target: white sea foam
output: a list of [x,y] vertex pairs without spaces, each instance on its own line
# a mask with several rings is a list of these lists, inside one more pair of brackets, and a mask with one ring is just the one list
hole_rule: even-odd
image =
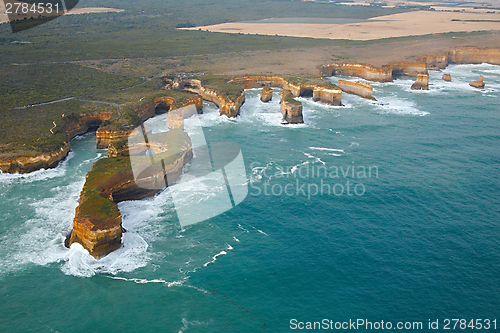
[[344,153],[346,152],[342,149],[332,148],[316,147],[309,147],[309,149],[314,150],[324,151],[339,152]]
[[222,255],[226,255],[227,253],[226,251],[222,251],[219,253],[214,256],[213,255],[213,260],[204,264],[203,266],[205,267],[212,263],[213,263],[218,259],[216,258]]
[[303,152],[303,154],[307,156],[307,157],[315,160],[315,162],[319,162],[323,164],[323,165],[327,164],[319,158],[307,153]]
[[39,181],[43,181],[54,178],[63,177],[66,175],[68,161],[74,157],[74,153],[70,151],[68,155],[57,167],[49,169],[42,169],[26,174],[22,174],[16,173],[12,174],[0,172],[0,183],[10,184],[15,182],[20,183],[30,183]]
[[107,277],[112,279],[125,281],[132,282],[139,284],[143,284],[156,283],[164,284],[168,287],[173,287],[182,286],[185,284],[185,280],[169,282],[162,279],[148,279],[132,278],[128,278],[113,276],[107,276]]
[[376,109],[378,109],[380,113],[385,114],[411,115],[416,116],[425,116],[429,114],[429,112],[420,110],[415,107],[414,102],[405,99],[394,97],[387,97],[379,101],[383,104],[376,104]]

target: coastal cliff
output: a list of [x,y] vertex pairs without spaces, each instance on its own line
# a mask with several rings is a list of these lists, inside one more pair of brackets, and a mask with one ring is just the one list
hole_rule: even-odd
[[188,135],[181,129],[172,129],[171,131],[148,136],[152,145],[143,144],[141,149],[137,144],[134,151],[142,154],[146,149],[158,150],[154,158],[163,162],[164,168],[151,167],[151,155],[141,156],[135,156],[134,165],[144,165],[144,169],[139,178],[135,177],[132,168],[130,156],[115,157],[98,160],[92,167],[91,171],[87,174],[85,184],[82,190],[73,222],[73,229],[67,241],[68,246],[76,242],[80,243],[94,258],[99,258],[108,254],[121,246],[122,226],[122,217],[117,203],[127,200],[135,200],[153,195],[178,179],[182,172],[182,168],[193,156],[191,142]]
[[56,167],[60,161],[64,159],[68,154],[70,150],[70,146],[69,141],[77,136],[85,133],[91,128],[95,128],[105,121],[110,119],[112,112],[95,112],[91,114],[83,114],[78,117],[74,117],[70,120],[64,122],[63,128],[59,130],[64,133],[65,139],[61,146],[48,153],[39,153],[32,156],[16,156],[0,159],[0,171],[8,173],[27,173],[42,169],[46,169]]
[[240,96],[233,100],[228,98],[215,89],[207,88],[202,87],[200,93],[201,97],[205,100],[212,102],[218,106],[220,111],[220,115],[225,115],[228,117],[233,118],[237,116],[242,105],[245,101],[245,91],[241,92]]
[[305,96],[312,96],[313,100],[332,105],[341,105],[342,91],[336,86],[330,82],[321,78],[299,78],[274,75],[267,76],[261,75],[254,76],[246,76],[234,78],[230,82],[245,88],[243,89],[260,88],[266,86],[288,90],[292,93],[294,97]]
[[302,109],[303,111],[302,103],[294,99],[294,96],[290,90],[283,89],[280,95],[281,98],[280,103],[281,112],[283,117],[283,122],[291,124],[303,123],[303,118]]
[[57,151],[52,153],[48,153],[38,154],[31,157],[25,156],[10,158],[4,160],[0,160],[0,171],[8,173],[27,173],[35,171],[41,169],[46,169],[55,167],[58,163],[68,155],[71,146],[67,143]]
[[451,49],[441,54],[421,56],[415,60],[425,62],[429,68],[436,69],[444,69],[450,64],[476,64],[487,63],[495,65],[500,65],[500,49],[496,48],[454,48],[456,49]]
[[334,63],[329,64],[325,65],[319,67],[320,75],[325,76],[350,76],[359,77],[365,79],[369,81],[382,82],[393,82],[392,71],[392,67],[386,66],[380,68],[365,64],[351,63],[344,63],[340,64]]
[[230,87],[233,85],[228,80],[218,77],[205,77],[201,80],[197,79],[179,79],[172,83],[172,89],[177,89],[184,90],[199,94],[203,100],[212,102],[218,106],[220,111],[220,115],[225,115],[228,117],[236,117],[239,113],[241,107],[245,101],[245,93],[243,89],[239,89],[239,87]]
[[373,88],[370,83],[360,81],[356,81],[338,80],[337,83],[338,86],[343,92],[351,94],[357,95],[366,99],[377,101],[373,96]]
[[416,77],[420,74],[427,74],[427,64],[424,62],[399,62],[388,65],[377,67],[366,64],[354,63],[333,63],[325,65],[319,66],[320,75],[325,76],[344,76],[359,77],[369,81],[378,82],[392,82],[394,77],[403,75]]
[[[151,102],[146,103],[132,110],[142,121],[144,121],[156,115],[165,113],[170,111],[172,108],[177,107],[181,108],[190,105],[194,105],[199,114],[203,112],[203,101],[201,96],[194,96],[189,98],[182,102],[178,102],[175,98],[167,96],[162,97],[157,97]],[[103,125],[96,130],[96,147],[99,149],[107,149],[111,143],[118,142],[127,138],[132,131],[131,127],[127,129],[120,126],[117,128],[113,126],[109,126]]]
[[416,77],[420,74],[428,74],[427,65],[425,62],[400,62],[398,63],[394,63],[389,66],[392,68],[392,76],[400,76],[404,75],[409,76]]

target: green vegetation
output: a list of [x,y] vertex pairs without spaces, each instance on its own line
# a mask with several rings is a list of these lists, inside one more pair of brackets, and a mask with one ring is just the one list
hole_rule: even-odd
[[289,104],[296,105],[301,105],[302,103],[296,100],[294,96],[290,90],[283,90],[281,94],[281,101]]
[[[134,180],[133,175],[130,158],[126,156],[100,159],[93,165],[91,171],[87,174],[86,181],[81,194],[83,199],[80,204],[79,209],[80,215],[94,218],[94,223],[99,222],[99,227],[103,227],[108,220],[116,217],[120,214],[117,205],[109,199],[112,189],[117,190],[121,185]],[[168,132],[148,136],[151,141],[156,140],[163,143],[167,143],[168,151],[163,153],[158,154],[154,157],[157,161],[163,159],[166,166],[179,157],[169,152],[172,151],[179,152],[183,151],[183,147],[187,147],[190,142],[189,136],[181,129],[174,129]],[[149,165],[151,156],[144,156],[135,158],[142,159],[142,163]]]
[[[116,112],[116,107],[92,103],[82,102],[74,100],[69,100],[64,102],[21,109],[12,109],[0,111],[0,121],[2,128],[0,132],[0,157],[31,156],[41,152],[52,152],[62,147],[67,140],[67,136],[65,130],[67,124],[77,122],[81,115],[85,115],[103,111]],[[54,129],[53,120],[57,125]],[[49,130],[53,129],[53,135]]]
[[117,76],[90,68],[72,64],[62,63],[64,64],[40,64],[34,65],[12,66],[6,65],[0,66],[0,71],[2,74],[2,80],[0,80],[0,112],[4,111],[5,109],[53,101],[70,97],[83,97],[97,93],[104,94],[108,94],[130,86],[138,84],[145,80],[135,77]]
[[[0,83],[4,92],[1,97],[0,120],[2,127],[0,134],[0,157],[5,158],[20,156],[33,156],[39,153],[51,153],[62,147],[69,139],[67,133],[85,116],[105,112],[111,113],[111,118],[100,125],[118,130],[138,127],[142,122],[135,110],[159,97],[168,96],[176,99],[172,108],[176,108],[195,95],[189,92],[163,89],[163,79],[157,78],[141,84],[145,81],[139,78],[118,76],[72,64],[62,64],[58,65],[28,66],[15,66],[20,69],[20,75],[16,76],[10,71],[6,71],[5,80]],[[76,97],[55,103],[22,108],[18,107],[37,103],[57,100],[68,97]],[[116,105],[89,102],[96,101],[121,105],[121,116]]]
[[[234,21],[244,21],[275,17],[312,17],[365,19],[372,17],[408,11],[404,8],[387,8],[358,6],[346,6],[329,3],[318,3],[286,0],[282,1],[262,0],[258,1],[240,0],[229,0],[207,1],[198,0],[176,1],[171,0],[131,1],[106,1],[105,6],[126,9],[120,13],[113,13],[66,15],[43,25],[19,32],[13,35],[8,24],[0,24],[0,46],[2,50],[0,64],[57,62],[105,59],[127,59],[222,53],[253,50],[273,50],[345,44],[345,41],[319,40],[303,38],[243,35],[176,30],[180,26],[206,25]],[[78,6],[103,6],[101,0],[82,0]],[[28,44],[12,44],[12,38],[18,41],[31,42]]]
[[303,85],[312,84],[322,86],[326,88],[334,88],[337,86],[336,85],[325,79],[321,77],[311,76],[302,76],[288,75],[284,75],[284,78],[289,82],[295,85]]
[[229,77],[223,76],[203,75],[205,76],[200,77],[201,82],[203,87],[213,89],[217,91],[228,99],[234,101],[239,97],[240,97],[244,90],[243,88],[235,84],[227,82],[231,79]]

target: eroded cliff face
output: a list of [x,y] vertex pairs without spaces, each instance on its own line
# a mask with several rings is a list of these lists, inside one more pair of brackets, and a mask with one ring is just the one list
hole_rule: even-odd
[[105,128],[99,128],[96,132],[96,149],[107,149],[110,143],[115,142],[126,139],[132,131],[132,129],[128,130],[117,130],[110,128],[103,127]]
[[429,88],[429,76],[426,74],[419,74],[416,79],[415,83],[412,84],[411,89],[414,90],[428,90]]
[[372,100],[377,101],[373,96],[373,88],[370,83],[360,81],[356,81],[338,80],[337,85],[343,92],[351,94],[357,95],[366,99]]
[[457,48],[449,50],[442,54],[424,56],[417,58],[417,61],[422,61],[426,63],[429,68],[436,69],[444,69],[450,64],[474,64],[487,63],[495,65],[500,65],[500,49],[496,48]]
[[303,115],[302,111],[303,111],[302,103],[298,101],[294,100],[294,94],[289,90],[283,89],[280,95],[281,98],[280,103],[281,112],[283,117],[284,122],[292,124],[303,123]]
[[281,76],[275,75],[266,76],[262,75],[257,75],[255,76],[245,76],[232,79],[231,82],[240,86],[245,89],[258,88],[267,86],[271,87],[280,88],[284,90],[288,90],[292,93],[294,97],[305,96],[312,96],[314,101],[319,101],[327,104],[336,105],[341,105],[342,91],[337,87],[332,85],[328,82],[320,83],[295,83],[291,82],[286,78]]
[[260,96],[260,100],[265,103],[266,103],[272,100],[273,92],[272,88],[266,86],[262,88]]
[[459,64],[474,64],[487,63],[495,65],[500,65],[500,49],[473,48],[459,48],[448,51],[449,58],[449,62]]
[[90,115],[81,115],[81,118],[76,122],[68,124],[65,130],[67,134],[68,138],[68,142],[74,138],[78,135],[86,134],[90,128],[96,128],[101,125],[104,121],[109,120],[112,115],[112,112],[97,112]]
[[427,67],[430,69],[445,69],[448,65],[449,58],[448,57],[448,53],[442,53],[444,54],[428,55],[420,57],[419,57],[415,60],[420,61],[426,63]]
[[239,113],[241,107],[245,101],[245,92],[243,91],[238,97],[233,100],[229,98],[219,91],[218,90],[206,87],[203,86],[201,81],[196,79],[184,79],[176,81],[172,85],[172,89],[179,89],[188,91],[196,93],[204,100],[212,102],[218,106],[220,111],[220,115],[225,115],[232,118],[236,117]]
[[58,151],[51,153],[46,153],[38,154],[34,156],[30,157],[26,156],[17,157],[0,160],[0,168],[2,172],[9,173],[27,173],[35,171],[41,169],[45,169],[52,168],[58,165],[58,163],[68,155],[70,148],[69,143],[65,143]]
[[[138,116],[144,121],[158,114],[169,112],[176,103],[175,99],[171,97],[159,97],[150,102],[145,104],[138,108],[134,109]],[[107,149],[111,143],[118,142],[127,139],[133,129],[116,129],[108,127],[99,127],[96,133],[96,147],[99,149]],[[178,106],[181,108],[190,105],[194,105],[198,113],[203,113],[203,101],[201,96],[193,96]]]
[[226,97],[214,89],[202,87],[200,90],[200,94],[203,99],[212,102],[218,106],[220,111],[220,115],[224,115],[228,117],[233,118],[237,116],[241,107],[245,101],[245,92],[243,91],[240,96],[235,99],[237,100],[230,100]]
[[8,173],[27,173],[42,169],[46,169],[56,167],[60,161],[66,157],[70,150],[70,146],[68,142],[77,136],[86,133],[91,128],[97,127],[106,120],[110,119],[112,112],[96,112],[92,114],[82,114],[77,121],[67,124],[64,130],[66,133],[66,141],[62,147],[51,153],[40,153],[33,156],[19,156],[3,159],[0,160],[0,171]]
[[[76,242],[80,243],[94,258],[100,258],[121,247],[122,227],[122,217],[117,203],[127,200],[136,200],[156,194],[169,184],[173,183],[181,176],[183,167],[193,156],[191,142],[188,135],[181,129],[174,129],[169,132],[150,136],[152,147],[144,143],[142,149],[158,149],[158,158],[164,159],[164,168],[155,168],[145,169],[139,178],[134,178],[130,157],[126,156],[102,159],[93,164],[91,171],[87,174],[85,184],[80,195],[79,204],[75,212],[75,217],[73,221],[73,229],[67,242],[68,246]],[[135,157],[147,167],[150,162],[150,156]],[[172,149],[177,153],[173,156],[169,155],[165,150]],[[139,150],[140,146],[133,148]],[[130,152],[134,149],[130,146]]]
[[398,63],[394,63],[389,66],[392,68],[392,76],[406,75],[407,76],[417,77],[420,74],[428,74],[427,65],[425,62],[402,62]]
[[369,81],[382,82],[393,82],[392,71],[392,67],[388,66],[382,67],[380,68],[365,64],[351,63],[344,63],[340,64],[334,63],[329,64],[325,65],[319,67],[321,76],[326,76],[350,76],[359,77],[365,79]]

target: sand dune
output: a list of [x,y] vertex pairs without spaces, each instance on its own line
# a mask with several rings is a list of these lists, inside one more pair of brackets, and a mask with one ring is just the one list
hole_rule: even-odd
[[337,39],[366,40],[417,35],[452,32],[465,32],[485,30],[500,30],[500,10],[493,13],[481,13],[426,11],[417,11],[377,17],[369,19],[365,22],[342,24],[281,23],[269,23],[264,20],[260,21],[227,23],[202,27],[186,28],[196,30],[200,28],[215,32],[255,34]]

